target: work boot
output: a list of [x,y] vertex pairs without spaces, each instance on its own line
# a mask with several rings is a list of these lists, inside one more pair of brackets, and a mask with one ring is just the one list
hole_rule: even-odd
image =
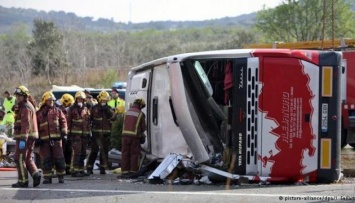
[[28,182],[23,183],[19,182],[12,184],[12,187],[15,188],[27,188],[28,186]]
[[70,167],[67,167],[66,170],[66,175],[71,175]]
[[39,172],[35,172],[33,176],[33,187],[37,187],[40,183],[41,179],[41,173]]
[[51,184],[52,182],[52,178],[50,177],[45,177],[42,183],[43,184]]
[[130,179],[131,175],[133,175],[133,173],[129,172],[128,173],[124,173],[116,177],[119,179]]
[[84,176],[90,176],[90,174],[85,172],[86,171],[80,171],[80,175],[81,174]]
[[58,175],[58,182],[60,183],[64,183],[64,176],[62,175]]
[[105,169],[100,169],[100,174],[105,175],[103,174],[107,174],[106,173]]
[[78,172],[74,172],[70,175],[73,177],[84,177],[84,175],[82,173]]
[[87,170],[87,174],[90,174],[88,175],[93,174],[93,170]]

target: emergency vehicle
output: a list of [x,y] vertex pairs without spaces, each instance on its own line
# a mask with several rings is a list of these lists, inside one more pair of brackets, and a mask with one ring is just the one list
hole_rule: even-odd
[[126,94],[126,109],[130,106],[136,98],[146,99],[147,106],[143,109],[147,119],[147,140],[141,147],[148,159],[163,159],[161,163],[150,176],[149,179],[165,178],[177,165],[199,170],[206,174],[216,174],[232,179],[246,179],[250,181],[267,181],[271,182],[304,180],[310,182],[334,182],[340,178],[340,141],[341,109],[340,80],[342,69],[342,53],[333,51],[322,51],[279,49],[237,49],[180,54],[158,59],[132,68],[128,75]]
[[341,146],[343,147],[348,144],[354,148],[355,148],[355,81],[355,39],[346,39],[342,38],[342,39],[318,41],[294,42],[285,43],[283,42],[275,42],[272,44],[257,44],[247,45],[246,48],[268,48],[291,49],[297,49],[320,50],[337,50],[342,52],[343,56],[343,72],[341,80],[342,82],[341,88],[342,108],[342,114],[341,137]]

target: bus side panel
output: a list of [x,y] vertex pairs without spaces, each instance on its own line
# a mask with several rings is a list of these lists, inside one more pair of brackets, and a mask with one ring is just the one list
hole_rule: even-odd
[[169,97],[170,99],[171,93],[170,80],[167,65],[162,65],[154,67],[153,74],[151,82],[152,84],[150,102],[149,100],[150,116],[150,123],[149,121],[151,140],[151,152],[155,157],[164,158],[172,152],[184,155],[188,155],[189,150],[179,127],[175,124],[170,106]]
[[343,58],[346,59],[347,65],[346,69],[347,73],[347,84],[346,88],[347,90],[346,95],[346,99],[348,104],[355,104],[355,91],[351,91],[355,89],[355,51],[344,51],[343,54]]
[[279,177],[287,178],[291,180],[300,178],[305,174],[310,173],[317,170],[318,152],[318,127],[319,123],[318,119],[319,81],[319,68],[314,65],[295,58],[269,57],[264,57],[260,73],[261,73],[260,84],[261,89],[259,99],[259,114],[261,130],[257,134],[261,136],[261,146],[258,150],[261,163],[261,173],[264,176]]

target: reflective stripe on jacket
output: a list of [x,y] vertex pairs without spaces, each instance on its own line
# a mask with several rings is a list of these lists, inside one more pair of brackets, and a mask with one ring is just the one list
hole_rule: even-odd
[[8,113],[6,112],[11,111],[16,102],[16,98],[14,97],[10,97],[10,99],[6,98],[4,100],[3,104],[5,113]]
[[145,117],[144,113],[135,105],[134,105],[125,113],[124,117],[124,121],[123,126],[122,136],[135,136],[140,137],[142,133],[146,130]]
[[45,140],[52,139],[61,138],[61,134],[67,134],[67,121],[64,114],[59,108],[55,107],[44,106],[38,111],[37,112],[37,120],[39,128],[39,136],[41,140]]
[[111,127],[112,129],[111,120],[109,120],[113,117],[113,113],[114,113],[113,109],[109,106],[102,106],[101,104],[97,104],[91,108],[90,111],[90,118],[92,125],[92,132],[101,133],[111,133]]
[[90,133],[90,114],[88,108],[84,105],[83,107],[79,107],[76,103],[68,109],[68,118],[67,123],[68,121],[68,133],[72,135],[75,134],[84,136],[88,136]]
[[30,137],[36,139],[38,138],[38,134],[37,121],[35,108],[33,106],[29,101],[23,101],[18,104],[19,108],[18,112],[15,117],[14,130],[14,139],[18,140],[22,139],[26,139]]
[[108,103],[108,104],[111,108],[116,109],[117,106],[123,106],[124,108],[125,104],[125,101],[123,99],[119,98],[115,99],[111,99]]

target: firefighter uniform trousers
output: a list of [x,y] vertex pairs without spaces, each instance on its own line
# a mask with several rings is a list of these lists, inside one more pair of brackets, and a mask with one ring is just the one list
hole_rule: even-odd
[[77,134],[73,134],[71,135],[72,149],[71,168],[71,172],[74,173],[79,172],[83,172],[84,170],[84,161],[86,157],[86,145],[87,147],[89,137],[88,136],[84,136]]
[[139,137],[135,136],[124,136],[123,134],[122,139],[122,155],[121,166],[122,174],[132,172],[134,173],[138,171],[139,165],[139,159],[141,148]]
[[23,183],[28,183],[28,172],[30,173],[33,178],[34,173],[38,172],[37,166],[35,164],[32,158],[32,154],[34,150],[35,142],[36,141],[32,138],[28,138],[26,144],[25,148],[21,150],[19,147],[19,140],[16,140],[16,148],[14,156],[14,161],[15,161],[18,174],[18,182]]
[[72,153],[72,148],[71,141],[68,139],[63,139],[62,141],[62,145],[63,153],[65,161],[66,168],[66,172],[70,172],[71,159]]
[[91,149],[86,167],[87,171],[92,171],[93,169],[93,164],[94,164],[99,151],[100,151],[100,170],[104,170],[108,168],[108,155],[110,144],[110,133],[93,133],[92,141],[91,145]]
[[54,164],[56,171],[57,176],[61,176],[65,174],[65,162],[62,147],[62,141],[60,140],[47,140],[42,142],[42,144],[40,148],[40,155],[42,159],[42,165],[43,175],[45,179],[48,179],[52,178],[52,170]]

